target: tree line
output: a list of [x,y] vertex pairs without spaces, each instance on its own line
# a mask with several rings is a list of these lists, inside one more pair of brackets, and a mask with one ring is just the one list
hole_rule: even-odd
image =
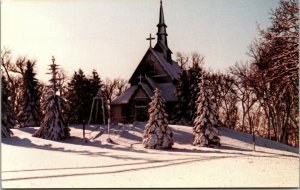
[[[298,71],[299,67],[299,25],[298,27],[299,14],[298,3],[294,0],[281,0],[278,8],[272,11],[270,15],[271,26],[265,29],[258,26],[259,37],[250,45],[248,53],[251,57],[251,62],[247,63],[239,63],[231,67],[225,72],[221,73],[205,72],[208,84],[207,88],[212,91],[212,98],[216,106],[218,124],[222,126],[248,133],[254,134],[280,142],[294,146],[299,146],[299,75]],[[201,78],[201,70],[203,70],[204,56],[194,53],[190,56],[183,53],[177,53],[177,59],[183,70],[177,85],[176,93],[179,100],[173,121],[179,123],[192,124],[193,119],[196,115],[196,106],[195,108],[197,90],[196,86]]]
[[[68,78],[62,69],[58,67],[55,70],[53,74],[50,68],[51,79],[48,84],[38,80],[36,77],[35,67],[36,61],[23,57],[18,57],[16,61],[12,61],[12,55],[11,50],[6,49],[1,52],[2,95],[2,126],[7,124],[7,119],[5,119],[5,114],[7,113],[12,121],[7,126],[16,127],[40,126],[41,121],[45,116],[47,104],[47,100],[52,91],[55,91],[66,103],[65,111],[66,117],[66,122],[76,124],[88,120],[92,102],[101,86],[105,86],[105,95],[109,102],[126,90],[129,86],[127,81],[119,78],[111,80],[107,78],[103,81],[96,71],[94,69],[90,76],[86,76],[82,70],[75,71],[72,77]],[[51,84],[55,81],[55,85]]]

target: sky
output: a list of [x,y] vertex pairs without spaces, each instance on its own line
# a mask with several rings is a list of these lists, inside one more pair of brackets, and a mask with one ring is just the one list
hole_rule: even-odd
[[[18,56],[25,56],[30,59],[36,60],[36,66],[37,78],[43,81],[47,81],[51,77],[46,74],[53,54],[56,58],[56,62],[65,71],[68,76],[72,76],[80,67],[88,77],[94,68],[102,78],[118,78],[129,79],[149,47],[149,43],[146,39],[150,33],[156,37],[159,14],[160,0],[32,0],[1,0],[1,50],[8,48],[12,50],[13,60]],[[265,28],[270,25],[270,11],[278,6],[279,0],[163,0],[164,15],[167,28],[169,48],[173,51],[173,59],[176,60],[176,52],[192,53],[197,52],[205,57],[205,67],[217,71],[224,71],[235,63],[249,61],[250,57],[247,54],[249,46],[258,35],[257,24]]]

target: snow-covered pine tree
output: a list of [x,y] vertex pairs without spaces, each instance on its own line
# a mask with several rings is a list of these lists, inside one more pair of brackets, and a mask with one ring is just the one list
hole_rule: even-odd
[[22,93],[23,101],[21,109],[19,114],[20,122],[20,127],[31,127],[40,126],[40,117],[41,113],[40,104],[40,100],[38,88],[39,88],[37,79],[35,78],[36,72],[35,74],[33,70],[34,64],[35,63],[28,60],[27,62],[26,69],[24,74],[23,83],[23,89]]
[[42,122],[41,121],[41,125],[40,129],[33,134],[34,137],[38,137],[46,139],[55,140],[59,140],[68,138],[70,135],[70,130],[66,122],[65,121],[64,114],[63,112],[65,108],[65,103],[63,99],[59,96],[57,94],[58,89],[58,85],[57,80],[58,80],[57,75],[58,66],[59,65],[55,64],[55,59],[56,58],[52,57],[52,63],[49,70],[52,71],[48,74],[52,74],[52,78],[49,80],[50,84],[49,86],[51,95],[47,97],[46,104],[45,116]]
[[9,137],[13,135],[13,132],[9,129],[12,128],[16,125],[16,121],[8,94],[7,82],[4,76],[2,74],[1,85],[1,115],[1,136],[4,137]]
[[211,90],[207,84],[206,79],[203,73],[202,78],[202,80],[198,87],[199,87],[200,90],[198,94],[197,107],[196,117],[194,120],[194,125],[193,129],[194,139],[193,145],[195,146],[199,146],[216,147],[220,146],[220,139],[218,136],[218,130],[216,127],[217,122],[216,115],[214,108],[214,104],[212,100],[211,99],[211,94],[212,96]]
[[163,98],[161,96],[161,91],[157,88],[154,95],[150,104],[149,105],[149,119],[145,127],[144,133],[143,136],[143,144],[145,148],[158,149],[164,148],[163,149],[171,148],[173,144],[173,134],[171,129],[168,125],[167,115],[165,111],[165,102]]

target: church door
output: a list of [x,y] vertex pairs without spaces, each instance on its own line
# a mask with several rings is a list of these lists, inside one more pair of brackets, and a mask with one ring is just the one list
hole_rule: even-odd
[[147,122],[146,121],[148,120],[148,102],[146,101],[137,101],[135,105],[135,121]]

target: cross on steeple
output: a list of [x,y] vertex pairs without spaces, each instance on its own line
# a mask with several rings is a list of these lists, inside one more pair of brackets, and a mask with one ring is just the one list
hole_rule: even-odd
[[150,41],[150,47],[152,47],[152,42],[151,44],[152,40],[156,39],[152,37],[150,32],[149,38],[147,38],[145,39]]

